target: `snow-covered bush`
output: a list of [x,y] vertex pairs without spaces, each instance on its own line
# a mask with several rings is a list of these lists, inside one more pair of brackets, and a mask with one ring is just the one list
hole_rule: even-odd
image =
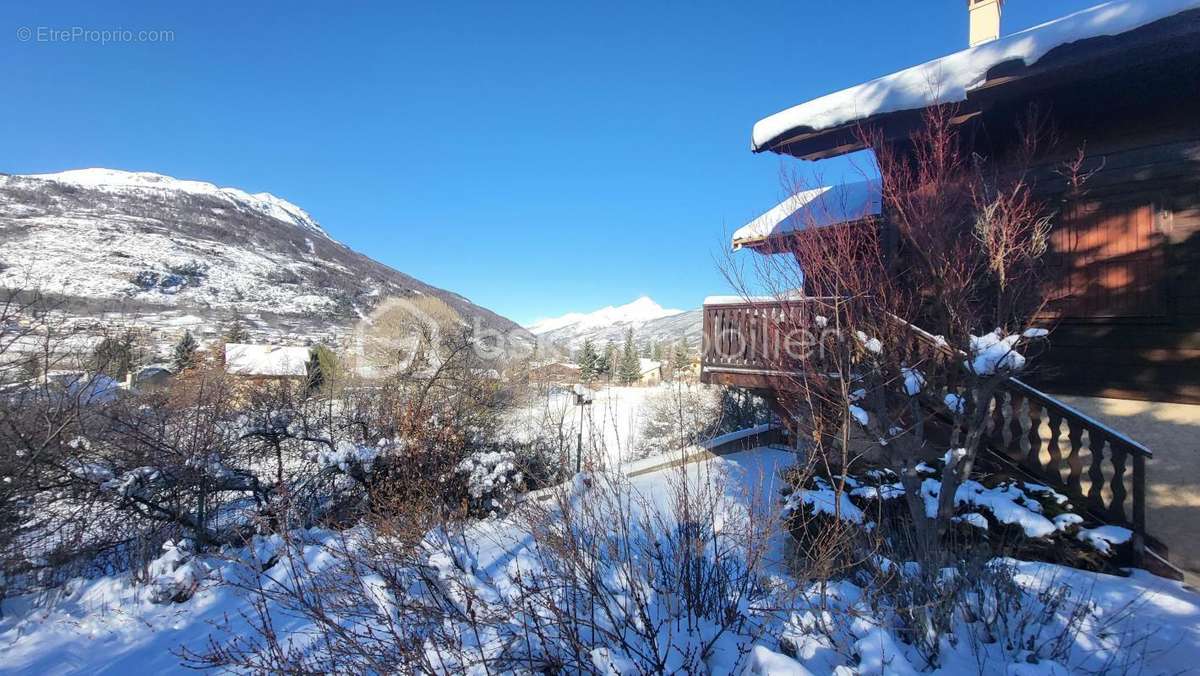
[[721,388],[681,381],[662,384],[646,398],[642,414],[642,426],[639,446],[635,451],[635,457],[642,457],[679,450],[715,435],[721,427],[723,401]]
[[851,665],[855,674],[979,673],[1000,674],[1143,673],[1148,657],[1147,645],[1154,629],[1127,621],[1137,602],[1112,601],[1096,594],[1095,580],[1070,574],[1068,569],[1001,558],[964,560],[939,568],[926,568],[911,562],[900,563],[877,554],[850,580],[814,586],[798,603],[780,630],[779,643],[783,654],[825,663],[835,674]]
[[191,541],[167,541],[162,548],[163,554],[149,564],[148,570],[150,589],[150,598],[154,603],[181,602],[191,597],[208,572],[207,565],[196,557]]
[[[949,565],[958,557],[971,557],[985,551],[992,556],[1006,556],[1066,564],[1077,568],[1115,572],[1128,562],[1130,531],[1109,525],[1089,529],[1090,519],[1064,495],[1044,485],[990,474],[966,480],[958,486],[951,502],[954,506],[949,528],[942,540],[943,550],[932,560]],[[899,476],[887,467],[865,467],[829,477],[820,467],[794,468],[787,476],[783,512],[800,554],[813,559],[813,552],[835,553],[844,561],[857,561],[873,552],[887,550],[904,560],[921,561],[930,554],[918,547],[906,501],[909,497]],[[921,509],[931,515],[939,508],[943,474],[953,454],[948,453],[946,458],[917,465],[921,483],[916,497]],[[853,564],[839,569],[842,575]]]
[[767,422],[770,418],[770,412],[762,398],[741,389],[720,387],[682,381],[673,381],[659,386],[646,400],[642,413],[641,434],[633,457],[643,457],[678,450],[721,434],[749,428]]
[[[257,671],[453,673],[733,673],[768,656],[751,657],[754,642],[765,634],[767,616],[780,601],[781,582],[765,574],[765,556],[772,527],[729,499],[720,480],[680,473],[645,496],[616,476],[581,474],[550,502],[464,529],[460,523],[428,520],[413,513],[393,514],[375,530],[357,529],[334,538],[316,552],[300,543],[286,546],[269,583],[246,586],[258,607],[276,609],[252,618],[253,634],[230,630],[208,654],[192,656],[191,665]],[[308,621],[307,641],[293,644],[274,627],[279,611]],[[479,556],[499,542],[511,549],[499,569],[484,567]]]
[[722,434],[750,428],[769,422],[771,418],[771,412],[765,400],[752,392],[742,388],[722,387],[720,391],[721,411],[717,432]]
[[454,495],[461,492],[464,496],[468,513],[477,515],[494,516],[504,513],[510,508],[517,493],[523,486],[524,478],[516,460],[516,455],[509,451],[476,451],[461,461],[445,479],[449,493],[443,497],[451,501]]

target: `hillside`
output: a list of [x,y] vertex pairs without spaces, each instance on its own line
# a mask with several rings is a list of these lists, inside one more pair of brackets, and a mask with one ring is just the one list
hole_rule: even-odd
[[610,306],[588,313],[573,312],[559,317],[541,320],[527,327],[540,341],[553,343],[568,349],[577,349],[588,338],[598,345],[610,341],[616,343],[623,340],[626,330],[632,328],[639,345],[649,342],[664,344],[686,339],[691,346],[699,345],[702,321],[702,309],[684,310],[663,308],[649,297],[644,296],[622,306]]
[[165,340],[185,326],[209,335],[236,312],[244,317],[256,339],[279,341],[334,339],[386,297],[437,296],[453,307],[466,321],[531,338],[516,324],[451,292],[437,288],[371,259],[334,240],[305,210],[266,192],[258,194],[155,174],[102,169],[86,169],[45,175],[0,176],[0,288],[36,288],[63,295],[68,315],[126,321],[152,329]]

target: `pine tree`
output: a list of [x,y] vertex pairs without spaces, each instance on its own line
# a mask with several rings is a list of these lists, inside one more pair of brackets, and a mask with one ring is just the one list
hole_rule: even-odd
[[117,337],[106,337],[93,349],[91,369],[99,373],[104,373],[115,378],[122,378],[137,366],[135,339],[133,331],[127,330]]
[[325,345],[318,344],[310,348],[310,358],[306,365],[307,378],[309,391],[317,391],[325,387],[332,385],[340,369],[340,363],[335,352]]
[[598,361],[602,358],[596,351],[593,343],[590,338],[585,340],[581,349],[578,359],[581,380],[586,383],[594,381],[598,374]]
[[241,318],[240,314],[235,313],[225,328],[224,333],[224,342],[228,343],[239,344],[247,343],[250,339],[248,332]]
[[192,367],[196,364],[198,345],[190,331],[186,331],[175,346],[173,352],[173,363],[176,374]]
[[597,376],[611,382],[613,376],[617,365],[617,350],[610,340],[606,342],[603,354],[596,362],[596,370]]
[[618,375],[619,381],[624,384],[631,384],[639,380],[641,373],[641,366],[636,347],[632,328],[628,328],[626,332],[623,348],[622,350]]
[[654,360],[659,362],[663,361],[664,353],[661,344],[654,340],[651,344],[652,345],[650,358]]
[[320,390],[326,381],[324,372],[321,367],[320,358],[316,350],[310,350],[310,357],[305,365],[307,385],[308,392],[315,392]]
[[671,358],[671,371],[678,377],[686,375],[691,367],[691,360],[687,345],[686,340],[682,340],[675,344]]

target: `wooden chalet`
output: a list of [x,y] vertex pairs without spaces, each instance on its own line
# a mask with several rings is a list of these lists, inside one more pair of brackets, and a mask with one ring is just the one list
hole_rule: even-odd
[[[1144,533],[1147,447],[1046,393],[1198,404],[1200,395],[1200,0],[1119,0],[1004,37],[988,35],[993,19],[998,33],[1000,0],[967,0],[972,22],[971,46],[966,50],[801,104],[761,120],[754,127],[752,149],[816,161],[864,149],[861,129],[870,128],[899,155],[911,152],[911,137],[931,106],[953,103],[956,123],[975,152],[1002,168],[1015,154],[1019,124],[1034,106],[1054,129],[1058,143],[1034,170],[1037,195],[1051,204],[1068,189],[1059,169],[1083,147],[1090,176],[1082,202],[1055,217],[1047,261],[1056,268],[1051,291],[1051,348],[1039,359],[1036,379],[1016,383],[998,398],[1006,428],[991,445],[1015,464],[1085,500],[1095,513]],[[770,360],[757,358],[756,345],[770,333],[767,316],[807,312],[805,300],[715,298],[705,304],[702,381],[759,389],[777,387]],[[846,223],[888,228],[876,181],[799,192],[737,231],[732,246],[762,253],[784,252],[799,230]],[[719,343],[734,332],[750,338],[742,351]]]
[[[1058,153],[1046,156],[1038,174],[1037,191],[1048,203],[1067,188],[1059,168],[1083,147],[1089,172],[1084,203],[1057,217],[1047,260],[1060,271],[1051,293],[1054,331],[1051,351],[1040,360],[1036,383],[1049,392],[1200,404],[1200,160],[1200,3],[1145,0],[1110,3],[795,107],[761,121],[755,126],[754,149],[815,161],[861,149],[859,125],[880,131],[885,141],[903,153],[927,106],[942,101],[957,105],[957,120],[976,153],[1003,163],[1018,140],[1017,125],[1034,106],[1056,132]],[[735,236],[734,246],[773,251],[791,221],[810,223],[813,217],[795,218],[796,205],[822,201],[821,218],[847,220],[879,214],[878,191],[865,184],[826,188],[831,194],[794,196]],[[831,115],[830,105],[870,111],[870,100],[892,101],[871,115]],[[928,84],[939,73],[950,73],[944,94],[936,102]]]

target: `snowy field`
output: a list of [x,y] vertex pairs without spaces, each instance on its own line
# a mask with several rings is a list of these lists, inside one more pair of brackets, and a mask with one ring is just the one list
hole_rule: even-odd
[[[595,388],[593,403],[583,410],[584,455],[598,467],[616,468],[636,458],[643,421],[643,411],[647,398],[660,391],[659,387],[613,387]],[[560,432],[571,451],[575,450],[581,415],[579,408],[574,405],[575,396],[571,391],[562,390],[552,392],[514,413],[513,428],[528,430],[549,426]]]
[[[235,560],[265,560],[277,543],[265,539],[227,559],[204,562],[211,570],[198,593],[182,604],[154,604],[124,576],[75,582],[52,596],[6,599],[0,629],[0,672],[30,674],[74,674],[183,673],[175,654],[182,646],[203,651],[214,623],[232,619],[234,632],[245,628],[239,614],[251,611],[243,595],[219,579],[243,579],[249,572]],[[1136,570],[1127,578],[1085,572],[1048,564],[1011,561],[1019,585],[1030,593],[1031,604],[1046,602],[1049,592],[1060,591],[1092,609],[1075,644],[1060,662],[1030,663],[1003,642],[980,643],[967,622],[944,644],[940,667],[923,673],[946,674],[1187,673],[1200,663],[1200,597],[1180,585]],[[700,625],[670,633],[672,645],[657,647],[682,659],[691,645],[713,646],[700,664],[712,674],[728,673],[743,652],[736,674],[916,674],[921,663],[913,648],[897,639],[894,628],[865,603],[866,591],[845,580],[826,587],[824,611],[819,606],[821,595],[788,577],[781,534],[772,534],[764,571],[781,588],[795,591],[785,613],[745,609],[762,622],[754,632],[717,634],[712,626]],[[791,454],[773,449],[758,449],[689,465],[687,486],[716,485],[721,495],[715,515],[715,529],[732,531],[754,515],[778,524],[779,470],[792,462]],[[511,592],[513,570],[538,560],[535,540],[522,519],[513,516],[474,523],[458,543],[429,555],[429,566],[445,568],[444,575],[465,575],[485,598],[502,598]],[[671,503],[683,481],[680,470],[662,470],[615,484],[629,509],[624,518],[638,519],[650,514],[653,522],[668,530],[676,522]],[[570,504],[592,504],[603,480],[595,475],[574,480],[559,497]],[[630,657],[615,649],[594,652],[594,668],[609,673],[632,673]],[[331,561],[322,543],[333,538],[328,532],[310,531],[303,553],[314,570]],[[279,615],[275,629],[301,641],[309,629],[300,618]],[[678,599],[651,597],[659,603],[651,612],[669,616]],[[290,572],[280,563],[263,574],[269,578],[286,579]],[[447,557],[468,562],[465,571],[446,566]],[[618,395],[613,404],[631,400]]]

